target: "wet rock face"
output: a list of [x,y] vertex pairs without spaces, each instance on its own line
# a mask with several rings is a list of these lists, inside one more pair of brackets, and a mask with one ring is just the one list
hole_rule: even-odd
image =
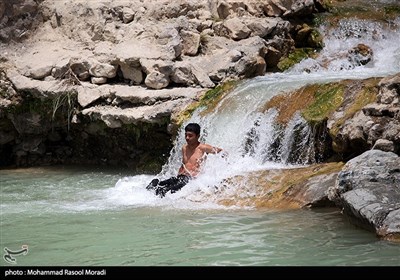
[[[149,92],[144,88],[133,90],[129,87],[117,86],[103,86],[101,90],[78,87],[77,93],[73,92],[54,91],[50,93],[33,85],[34,90],[23,97],[17,95],[21,100],[17,102],[0,102],[0,107],[2,115],[0,119],[0,167],[9,166],[29,166],[64,163],[112,165],[126,166],[135,170],[158,171],[165,162],[172,147],[171,135],[168,131],[168,124],[172,113],[179,111],[197,95],[198,89],[187,90],[179,88]],[[4,91],[0,94],[10,96],[5,89],[14,89],[7,87],[10,81],[6,80],[1,81]],[[19,84],[14,83],[18,89]]]
[[365,65],[371,61],[373,57],[373,53],[372,49],[368,46],[364,44],[358,44],[358,45],[350,50],[349,49],[348,55],[348,59],[353,66],[358,66]]
[[393,153],[376,150],[370,150],[355,158],[349,161],[338,175],[335,186],[328,188],[328,198],[336,203],[335,204],[342,208],[345,214],[353,218],[356,223],[373,230],[379,236],[386,239],[391,239],[400,240],[400,217],[399,213],[400,205],[400,157]]
[[377,89],[376,102],[372,102],[362,107],[362,109],[349,118],[342,124],[333,138],[336,151],[344,155],[359,154],[369,149],[379,149],[385,151],[393,152],[400,155],[400,107],[399,103],[400,95],[400,74],[396,74],[391,76],[381,79],[375,88]]

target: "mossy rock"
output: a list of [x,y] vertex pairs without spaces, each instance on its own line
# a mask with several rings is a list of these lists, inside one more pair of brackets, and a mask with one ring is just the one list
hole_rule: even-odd
[[297,48],[291,53],[286,57],[282,57],[278,63],[277,66],[280,71],[284,71],[287,70],[304,59],[311,57],[315,57],[317,51],[313,48]]
[[237,86],[239,82],[235,80],[231,80],[219,85],[213,89],[208,90],[198,101],[190,104],[175,118],[175,123],[179,128],[182,124],[184,122],[190,118],[195,110],[202,107],[206,109],[201,114],[206,114],[213,110],[217,106],[218,102],[222,99],[222,97],[233,90]]
[[[310,34],[307,41],[308,45],[317,50],[319,50],[323,48],[324,47],[323,38],[321,34],[318,30],[314,29],[310,32]],[[312,53],[311,53],[312,55],[314,54]]]
[[[339,172],[344,166],[344,162],[334,162],[312,165],[306,167],[290,169],[270,170],[264,170],[251,172],[244,175],[240,175],[224,180],[218,187],[222,189],[218,203],[227,206],[237,206],[276,209],[297,209],[304,206],[290,195],[295,189],[299,190],[305,186],[308,181],[317,176],[326,175]],[[224,186],[230,186],[234,185],[239,186],[243,184],[253,186],[251,194],[245,190],[242,194],[240,189],[232,195],[232,192],[224,192]]]
[[329,22],[333,23],[338,22],[339,19],[348,18],[356,18],[366,20],[370,20],[386,22],[389,20],[393,20],[400,15],[400,3],[392,3],[388,4],[383,1],[351,1],[331,0],[329,1],[323,1],[327,4],[325,6],[329,13],[325,17]]
[[343,111],[342,117],[336,120],[332,125],[330,132],[331,136],[335,137],[343,124],[345,123],[345,121],[351,118],[365,106],[374,102],[376,102],[377,98],[378,90],[378,84],[381,78],[371,78],[366,80],[358,81],[347,81],[346,87],[344,89],[344,94]]
[[301,112],[301,114],[305,119],[311,123],[319,122],[325,119],[339,106],[340,106],[343,99],[343,86],[337,83],[330,83],[326,84],[320,84],[308,85],[301,88],[288,94],[277,95],[270,99],[266,104],[263,109],[263,112],[271,108],[276,108],[278,112],[277,122],[286,125],[293,117],[296,112]]
[[286,125],[297,111],[301,112],[302,117],[312,124],[318,123],[330,118],[330,117],[339,107],[343,107],[343,117],[336,121],[335,125],[339,126],[344,123],[346,119],[351,118],[354,114],[362,109],[362,107],[375,101],[378,90],[377,85],[379,78],[373,78],[364,80],[347,80],[332,83],[307,85],[297,90],[287,94],[283,94],[275,96],[266,103],[262,110],[262,112],[275,107],[278,112],[277,122]]
[[[276,122],[285,127],[298,111],[311,127],[317,144],[316,148],[321,156],[317,161],[325,160],[339,152],[336,148],[336,141],[338,133],[346,121],[354,117],[365,106],[376,101],[378,92],[378,84],[381,78],[371,78],[363,80],[345,80],[333,83],[308,85],[290,93],[275,96],[264,106],[263,111],[275,108],[278,112]],[[327,125],[329,121],[329,129]]]
[[343,94],[344,90],[344,86],[339,83],[334,83],[332,84],[326,84],[318,86],[313,94],[313,102],[306,107],[301,113],[304,119],[313,124],[320,122],[328,118],[342,103],[344,99]]

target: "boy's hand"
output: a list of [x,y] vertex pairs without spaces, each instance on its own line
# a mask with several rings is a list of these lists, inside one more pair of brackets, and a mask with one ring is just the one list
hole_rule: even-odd
[[224,150],[222,150],[221,153],[221,157],[225,159],[228,157],[228,153]]

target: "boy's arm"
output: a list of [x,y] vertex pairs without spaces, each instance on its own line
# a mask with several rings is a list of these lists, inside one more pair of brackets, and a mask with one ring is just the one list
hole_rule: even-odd
[[218,147],[215,147],[208,144],[203,144],[203,148],[206,153],[210,153],[215,154],[219,153],[224,150]]

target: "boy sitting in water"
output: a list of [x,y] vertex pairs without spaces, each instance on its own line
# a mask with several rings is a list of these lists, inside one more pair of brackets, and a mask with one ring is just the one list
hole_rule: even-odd
[[185,128],[185,139],[187,143],[182,148],[182,164],[178,171],[178,175],[162,181],[154,178],[146,188],[148,190],[155,189],[155,193],[161,197],[164,197],[169,190],[173,193],[179,190],[199,174],[202,164],[205,159],[205,155],[210,153],[215,154],[221,152],[221,148],[214,147],[208,144],[202,143],[199,142],[200,132],[200,125],[196,123],[189,123]]

